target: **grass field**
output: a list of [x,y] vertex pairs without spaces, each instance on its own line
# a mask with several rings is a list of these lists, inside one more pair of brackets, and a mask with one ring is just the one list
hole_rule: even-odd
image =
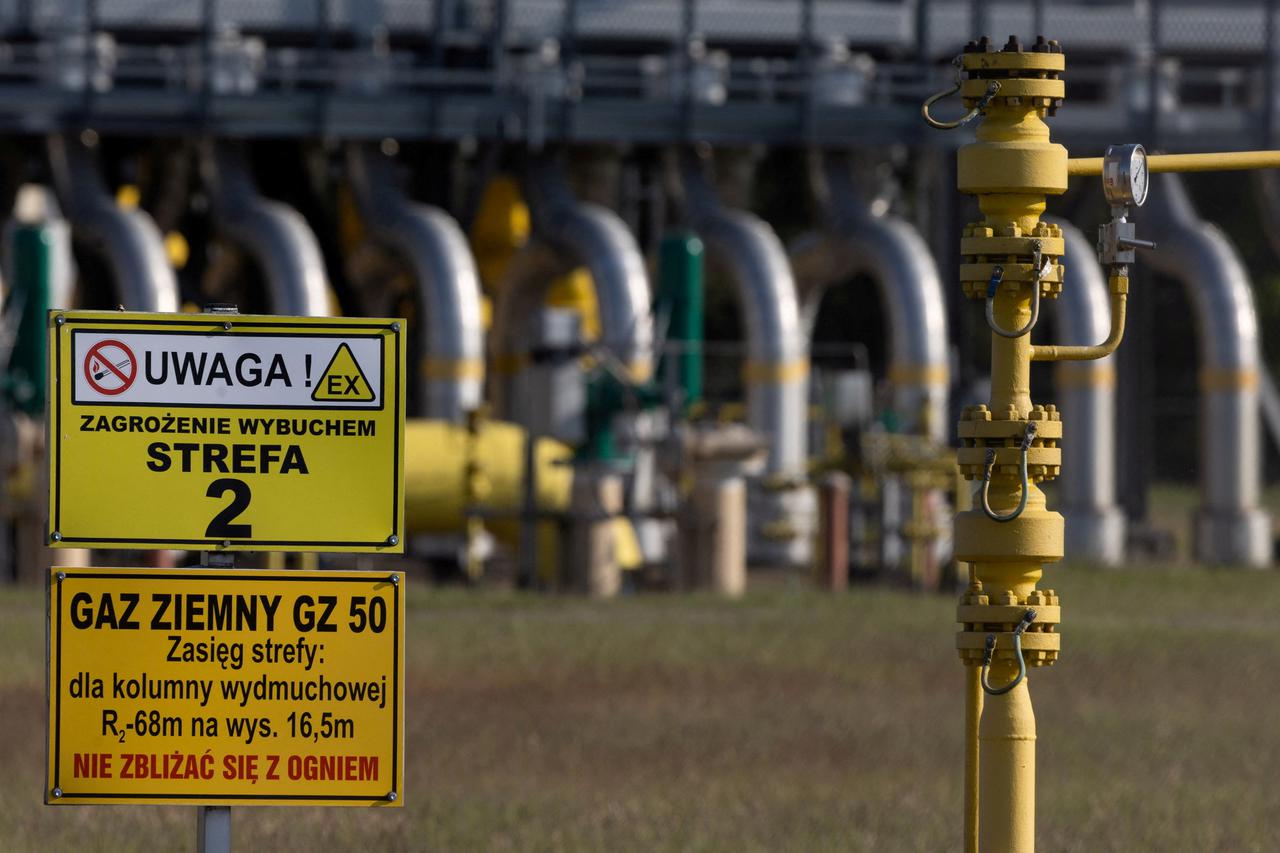
[[[961,669],[952,650],[953,599],[862,587],[836,599],[809,592],[797,582],[737,603],[658,595],[605,603],[418,588],[409,601],[407,805],[401,810],[238,808],[233,811],[237,850],[825,850],[940,851],[957,849],[961,814]],[[1144,569],[1121,573],[1061,567],[1045,582],[1064,595],[1065,659],[1052,670],[1036,672],[1033,690],[1039,724],[1039,836],[1041,851],[1268,851],[1280,849],[1280,574]],[[0,589],[0,849],[12,851],[193,849],[195,809],[148,807],[47,808],[40,804],[44,750],[43,597],[34,589]]]

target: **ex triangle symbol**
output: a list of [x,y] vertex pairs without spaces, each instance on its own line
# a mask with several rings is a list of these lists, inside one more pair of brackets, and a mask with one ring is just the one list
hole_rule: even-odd
[[376,398],[373,391],[347,343],[343,342],[338,348],[320,378],[312,395],[313,401],[365,402],[371,402]]

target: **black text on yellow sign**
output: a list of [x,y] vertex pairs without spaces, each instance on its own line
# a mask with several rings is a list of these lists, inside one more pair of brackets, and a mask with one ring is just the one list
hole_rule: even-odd
[[50,579],[48,804],[179,803],[298,805],[403,805],[403,751],[404,577],[397,573],[55,568]]
[[50,316],[50,543],[56,546],[402,552],[402,523],[404,394],[402,321],[387,319],[284,318],[243,315],[180,315],[109,312],[52,312]]

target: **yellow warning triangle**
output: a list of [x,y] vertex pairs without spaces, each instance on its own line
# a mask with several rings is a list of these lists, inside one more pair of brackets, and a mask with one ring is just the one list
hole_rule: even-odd
[[315,401],[370,402],[375,398],[374,393],[347,343],[343,342],[338,348],[318,381],[311,398]]

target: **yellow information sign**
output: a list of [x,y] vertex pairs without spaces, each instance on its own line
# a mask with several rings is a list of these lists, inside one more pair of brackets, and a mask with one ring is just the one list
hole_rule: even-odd
[[385,319],[293,318],[219,314],[178,315],[67,311],[50,313],[50,545],[225,550],[403,551],[404,338],[400,321]]
[[49,742],[47,804],[155,803],[289,805],[403,805],[403,741],[404,607],[403,576],[395,573],[195,569],[183,570],[52,568],[49,602]]

